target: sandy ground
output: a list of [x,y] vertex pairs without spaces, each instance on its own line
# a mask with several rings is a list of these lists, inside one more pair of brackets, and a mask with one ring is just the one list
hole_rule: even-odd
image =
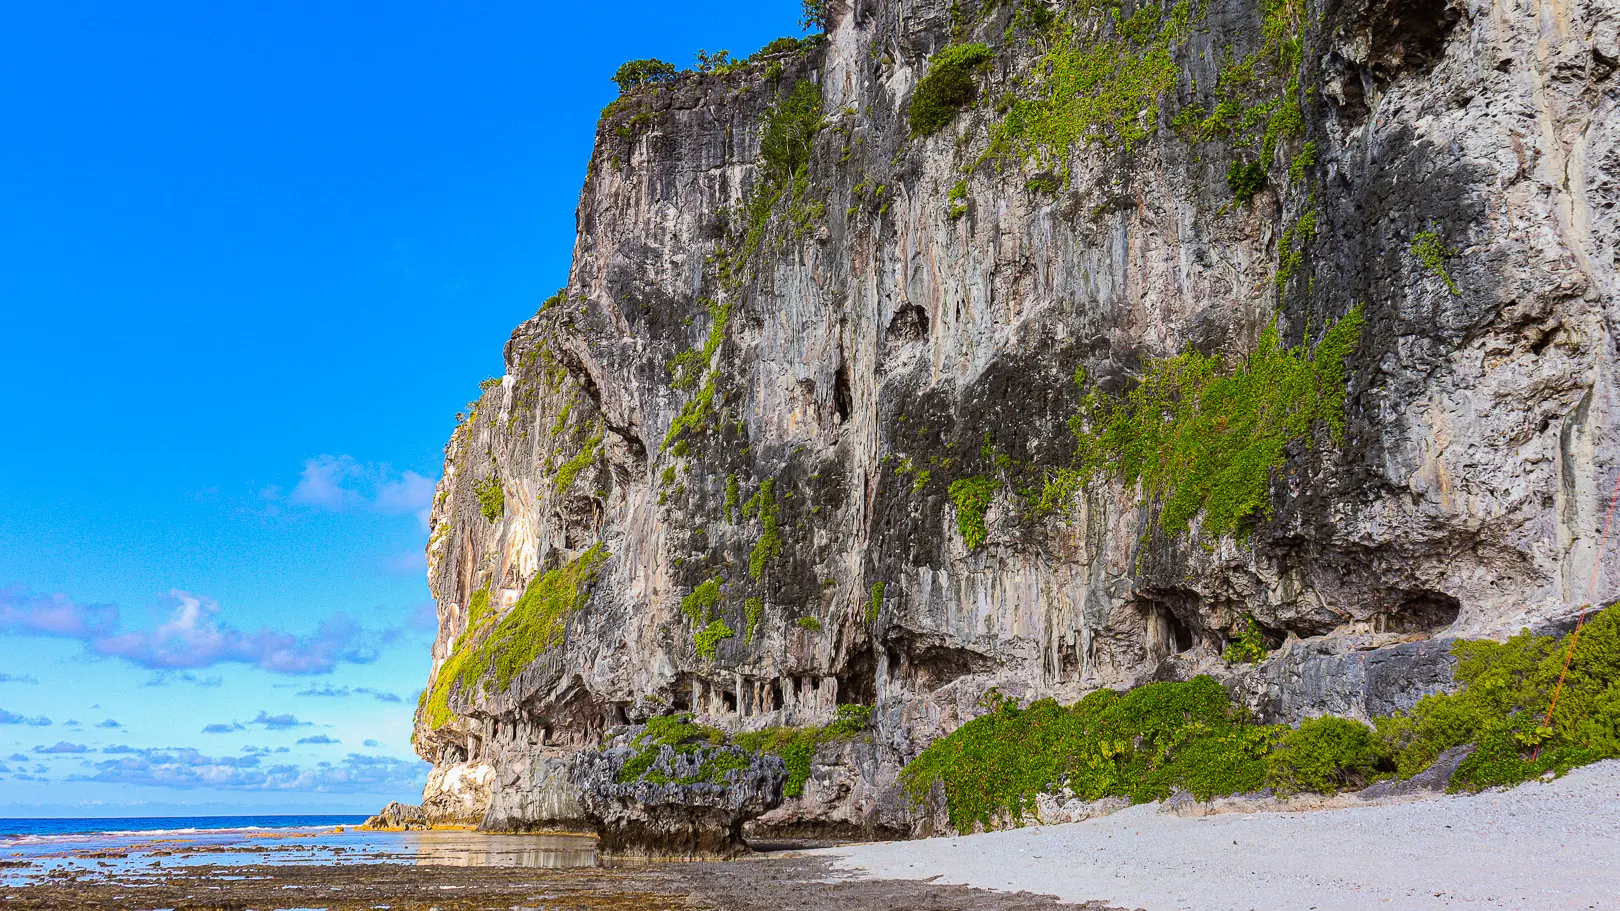
[[1555,911],[1620,908],[1620,760],[1579,769],[1562,779],[1477,795],[1440,797],[1413,803],[1305,813],[1230,814],[1188,819],[1160,813],[1150,804],[1086,822],[961,837],[840,847],[814,853],[834,859],[834,867],[877,879],[920,879],[999,890],[1019,890],[1151,911],[1341,911],[1487,908]]

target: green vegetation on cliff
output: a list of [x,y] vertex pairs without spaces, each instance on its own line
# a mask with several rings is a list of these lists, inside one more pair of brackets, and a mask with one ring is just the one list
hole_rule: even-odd
[[[723,785],[728,773],[748,768],[750,764],[748,757],[742,750],[727,745],[724,734],[718,730],[694,723],[691,713],[650,718],[646,726],[631,742],[634,753],[619,770],[615,779],[620,783],[645,781],[655,784],[689,785],[703,783]],[[699,764],[695,773],[674,780],[654,766],[666,748],[678,756],[696,758]]]
[[578,474],[594,461],[604,437],[603,431],[599,425],[595,433],[578,452],[558,469],[555,479],[555,488],[558,493],[565,493],[570,488]]
[[1270,473],[1283,464],[1288,446],[1299,441],[1312,446],[1317,425],[1324,425],[1336,442],[1343,435],[1347,357],[1356,349],[1363,320],[1359,306],[1329,328],[1315,348],[1282,346],[1275,323],[1263,332],[1255,353],[1229,368],[1221,357],[1192,351],[1148,363],[1139,385],[1122,398],[1107,397],[1093,388],[1069,423],[1077,444],[1075,468],[1054,474],[1048,482],[1054,502],[1080,482],[1110,475],[1159,506],[1163,530],[1170,535],[1186,531],[1194,518],[1202,515],[1202,531],[1211,538],[1244,532],[1244,520],[1268,513]]
[[1187,2],[1180,2],[1165,16],[1157,6],[1145,5],[1129,17],[1123,17],[1119,7],[1104,4],[1105,15],[1083,21],[1052,21],[1048,28],[1046,52],[1024,83],[1025,97],[1014,102],[995,132],[987,158],[1011,152],[1021,159],[1033,157],[1036,165],[1068,172],[1067,158],[1076,145],[1091,144],[1129,150],[1156,130],[1159,99],[1176,85],[1178,71],[1172,53],[1190,34],[1191,12]]
[[674,81],[677,75],[674,65],[655,58],[629,61],[619,67],[612,79],[618,87],[621,93],[631,92],[647,86]]
[[766,479],[752,498],[743,505],[743,515],[747,516],[757,512],[762,525],[761,534],[750,554],[749,569],[751,577],[756,580],[762,578],[767,562],[783,552],[779,529],[773,479]]
[[1410,252],[1429,273],[1439,278],[1453,295],[1460,295],[1460,291],[1446,268],[1446,261],[1458,254],[1458,250],[1445,244],[1435,230],[1425,230],[1414,235],[1410,247]]
[[950,123],[959,109],[973,101],[977,95],[977,86],[974,80],[974,73],[994,57],[991,48],[981,43],[948,46],[930,59],[928,72],[918,84],[912,97],[908,114],[910,130],[913,137],[925,137],[937,132]]
[[871,707],[841,704],[835,711],[834,720],[825,726],[800,728],[780,727],[736,735],[732,741],[749,752],[779,756],[786,764],[787,776],[782,795],[791,798],[801,797],[811,772],[811,762],[819,745],[850,739],[862,733],[870,723]]
[[451,654],[438,669],[433,686],[422,704],[428,726],[439,728],[456,717],[448,704],[454,688],[469,693],[492,682],[501,690],[508,688],[515,677],[547,651],[562,642],[568,617],[586,604],[590,588],[609,555],[600,543],[563,566],[535,576],[509,611],[497,623],[489,607],[488,587],[475,594],[470,602],[468,626],[457,639]]
[[1000,484],[995,478],[987,476],[975,476],[954,481],[949,488],[949,494],[956,511],[956,522],[964,543],[968,550],[974,550],[986,540],[988,533],[985,517]]
[[482,515],[488,521],[496,521],[504,515],[505,495],[502,483],[498,476],[492,475],[475,484],[474,493]]
[[698,655],[710,661],[715,660],[719,644],[722,640],[732,638],[735,634],[722,618],[713,620],[695,636],[695,648]]
[[721,587],[724,579],[717,576],[700,584],[681,601],[681,611],[694,626],[700,626],[708,622],[713,615],[715,606],[721,602]]
[[[1526,631],[1503,642],[1459,641],[1452,650],[1458,660],[1455,679],[1463,687],[1459,692],[1425,697],[1410,713],[1378,720],[1379,733],[1394,750],[1396,770],[1406,778],[1428,767],[1446,749],[1473,743],[1475,749],[1456,772],[1454,789],[1476,790],[1528,780],[1548,773],[1561,774],[1574,767],[1607,758],[1620,758],[1620,604],[1612,604],[1587,623],[1571,649],[1572,636],[1538,636]],[[1569,664],[1557,705],[1548,723],[1548,709],[1568,659]]]
[[1245,614],[1243,627],[1237,635],[1231,639],[1222,654],[1222,659],[1231,664],[1254,664],[1264,659],[1269,651],[1264,635],[1252,615]]

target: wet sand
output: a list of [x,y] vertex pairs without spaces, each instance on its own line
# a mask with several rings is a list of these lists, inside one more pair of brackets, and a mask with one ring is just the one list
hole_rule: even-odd
[[0,901],[7,909],[302,909],[418,911],[524,908],[551,911],[832,911],[1021,911],[1025,909],[1078,908],[1107,911],[1101,904],[1062,904],[1050,897],[908,881],[858,879],[833,870],[830,861],[793,851],[762,853],[727,862],[598,864],[590,839],[537,836],[493,836],[470,833],[347,833],[284,835],[217,835],[158,838],[55,840],[1,850]]

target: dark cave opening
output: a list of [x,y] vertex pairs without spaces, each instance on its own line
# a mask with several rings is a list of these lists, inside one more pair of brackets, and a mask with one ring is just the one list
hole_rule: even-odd
[[1379,615],[1375,628],[1382,632],[1409,633],[1433,633],[1443,630],[1456,622],[1461,613],[1461,602],[1456,598],[1441,592],[1423,590],[1411,593],[1399,607],[1387,614]]
[[1172,612],[1167,611],[1166,614],[1171,634],[1169,638],[1175,654],[1189,651],[1195,646],[1195,637],[1190,627],[1184,623]]
[[876,691],[877,663],[874,651],[868,650],[857,654],[852,657],[845,671],[838,676],[837,704],[872,705],[876,700]]
[[841,362],[835,375],[834,394],[834,404],[839,422],[842,423],[848,420],[853,408],[853,399],[847,364]]

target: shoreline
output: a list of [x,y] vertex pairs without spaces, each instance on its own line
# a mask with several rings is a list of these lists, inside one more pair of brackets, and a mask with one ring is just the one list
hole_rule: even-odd
[[1135,805],[1089,820],[951,837],[804,847],[782,842],[732,861],[633,861],[595,856],[590,839],[490,834],[453,829],[396,833],[356,830],[290,839],[265,832],[240,840],[205,837],[152,839],[118,848],[7,856],[0,897],[7,907],[37,911],[99,907],[218,907],[368,909],[384,904],[400,911],[458,908],[544,907],[558,911],[842,911],[853,908],[893,911],[1015,911],[1074,908],[1092,911],[1352,911],[1384,907],[1410,911],[1483,907],[1570,911],[1620,908],[1620,851],[1614,850],[1613,815],[1620,806],[1620,759],[1583,767],[1560,779],[1478,794],[1436,796],[1334,808],[1280,807],[1189,816],[1186,801]]

